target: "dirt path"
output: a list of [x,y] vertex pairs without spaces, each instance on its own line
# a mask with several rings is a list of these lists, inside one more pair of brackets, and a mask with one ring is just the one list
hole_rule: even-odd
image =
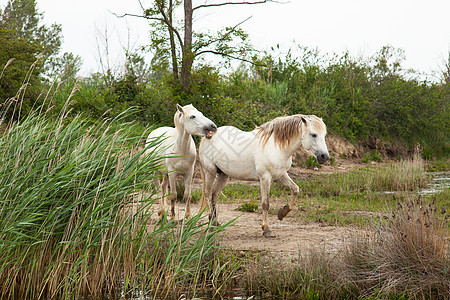
[[[357,233],[363,234],[364,230],[353,227],[330,226],[319,223],[307,223],[299,219],[288,215],[283,221],[279,221],[276,215],[269,214],[269,223],[272,231],[276,236],[272,238],[266,238],[262,236],[261,221],[261,212],[244,212],[236,210],[239,204],[219,203],[218,206],[219,222],[225,223],[236,219],[234,223],[226,229],[219,239],[219,244],[237,250],[245,251],[250,250],[265,251],[283,260],[291,260],[295,261],[298,257],[299,251],[306,252],[312,248],[318,248],[327,252],[336,252],[349,241],[349,237]],[[185,208],[184,204],[177,203],[176,208],[176,219],[181,220],[184,216],[185,212]],[[200,204],[193,204],[190,210],[194,213],[198,212]],[[277,208],[281,207],[282,203],[274,203],[273,206]],[[158,207],[156,202],[154,208]],[[157,215],[155,212],[154,216],[156,219]]]
[[[220,222],[223,223],[236,219],[235,223],[226,229],[219,240],[220,245],[230,247],[236,250],[252,250],[265,251],[284,260],[293,260],[297,259],[300,251],[307,251],[311,248],[319,248],[328,252],[333,252],[337,251],[349,241],[350,236],[357,234],[364,234],[364,230],[353,227],[330,226],[325,224],[317,223],[308,223],[294,216],[298,214],[294,211],[289,214],[283,221],[279,221],[275,214],[269,214],[269,223],[272,231],[276,236],[273,238],[266,238],[262,236],[261,222],[261,212],[255,212],[252,213],[239,211],[237,209],[241,203],[237,202],[235,203],[218,203],[218,217]],[[357,162],[347,161],[334,166],[327,165],[318,170],[311,170],[300,168],[292,168],[289,173],[293,177],[306,177],[312,174],[345,172],[357,166]],[[180,220],[184,217],[185,209],[185,205],[181,203],[176,203],[176,219]],[[200,176],[196,174],[193,186],[194,190],[201,188]],[[270,204],[272,208],[276,211],[286,203],[277,203],[272,200]],[[197,213],[200,205],[200,203],[192,204],[191,212]],[[233,183],[254,184],[259,184],[251,182],[243,182],[232,180]],[[155,209],[159,205],[154,205]]]

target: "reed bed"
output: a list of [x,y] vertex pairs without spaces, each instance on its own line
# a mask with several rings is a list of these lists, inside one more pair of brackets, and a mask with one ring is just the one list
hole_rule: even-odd
[[312,196],[324,197],[337,196],[354,193],[381,192],[391,191],[410,192],[425,187],[431,178],[427,173],[426,165],[425,161],[421,158],[418,152],[411,158],[405,159],[381,166],[369,166],[341,174],[322,174],[316,177],[296,181],[303,193]]
[[372,229],[363,235],[354,236],[351,243],[338,253],[328,253],[324,249],[316,248],[300,253],[298,261],[287,265],[272,259],[265,258],[248,264],[244,280],[244,288],[249,294],[284,299],[450,299],[450,260],[448,228],[449,212],[445,209],[436,205],[436,201],[425,201],[419,197],[399,202],[395,209],[388,208],[389,213],[387,217],[372,225]]
[[390,211],[390,215],[386,221],[377,227],[374,235],[364,238],[355,239],[344,253],[340,268],[339,281],[345,282],[358,294],[364,297],[374,296],[385,297],[391,295],[402,295],[408,299],[448,299],[450,294],[450,259],[448,233],[448,221],[449,215],[445,209],[439,209],[434,200],[425,202],[419,196],[416,200],[410,199],[398,203],[398,207]]
[[[142,136],[132,135],[133,124],[122,123],[120,118],[95,124],[79,116],[66,119],[66,106],[56,120],[49,118],[40,107],[19,121],[8,123],[0,137],[0,282],[0,297],[28,299],[47,298],[78,298],[83,296],[100,297],[121,297],[125,295],[169,296],[178,295],[192,286],[190,293],[194,295],[197,287],[219,290],[230,280],[234,266],[225,267],[217,263],[215,241],[215,235],[229,224],[212,229],[198,215],[177,225],[170,222],[155,224],[151,220],[150,209],[156,193],[150,183],[156,179],[162,158],[157,150],[147,154],[142,144]],[[155,140],[149,145],[158,147],[160,140]]]

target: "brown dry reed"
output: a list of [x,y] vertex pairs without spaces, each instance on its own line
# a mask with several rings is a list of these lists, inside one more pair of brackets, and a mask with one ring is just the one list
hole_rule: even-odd
[[367,238],[356,239],[348,248],[344,254],[341,267],[340,282],[347,282],[363,297],[375,296],[387,297],[389,295],[399,295],[403,294],[412,299],[448,299],[450,295],[450,269],[448,234],[448,214],[445,209],[438,209],[435,202],[424,202],[420,196],[415,200],[408,200],[398,203],[397,209],[391,210],[387,219],[376,228],[374,235]]
[[371,231],[364,235],[353,237],[348,245],[338,252],[327,252],[323,249],[313,249],[299,256],[299,260],[288,264],[272,259],[264,259],[248,264],[244,287],[250,295],[256,294],[285,299],[450,299],[450,262],[448,220],[450,215],[444,208],[438,208],[435,201],[424,201],[419,197],[415,200],[411,199],[398,203],[397,207],[389,211],[385,219],[374,225]]

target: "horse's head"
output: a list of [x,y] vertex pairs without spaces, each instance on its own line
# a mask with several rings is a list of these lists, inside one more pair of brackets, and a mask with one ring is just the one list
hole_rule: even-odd
[[308,116],[302,116],[301,118],[303,123],[302,138],[302,144],[303,148],[313,154],[316,158],[319,163],[325,163],[329,159],[329,155],[326,143],[325,142],[326,130],[326,126],[321,118],[319,118],[313,115]]
[[175,124],[179,123],[179,124],[183,126],[185,131],[192,135],[203,136],[207,138],[211,138],[213,134],[217,131],[217,127],[211,120],[207,118],[191,104],[187,105],[183,107],[178,104],[177,105],[178,112],[175,116]]

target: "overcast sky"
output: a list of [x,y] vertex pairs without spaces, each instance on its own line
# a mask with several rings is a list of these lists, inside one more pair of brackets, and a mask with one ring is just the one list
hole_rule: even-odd
[[[200,10],[195,17],[194,30],[217,29],[227,25],[234,25],[252,15],[252,18],[243,24],[242,28],[248,32],[253,44],[262,51],[278,44],[282,51],[286,51],[295,44],[315,48],[324,53],[342,53],[347,50],[354,56],[361,55],[370,56],[386,44],[403,49],[406,55],[405,67],[428,73],[437,72],[442,68],[450,50],[450,0],[290,0],[283,4],[273,3],[249,6],[231,6],[224,8]],[[110,65],[119,65],[123,58],[123,47],[134,49],[147,43],[149,26],[146,20],[138,18],[117,19],[111,12],[119,14],[128,13],[141,14],[138,0],[36,0],[39,11],[44,13],[45,23],[61,23],[64,39],[63,52],[72,52],[83,58],[83,75],[99,70],[99,57],[98,46],[104,42],[103,33],[108,29],[110,46]],[[1,6],[5,6],[6,0],[0,0]],[[150,0],[142,0],[145,6]],[[194,0],[194,4],[206,2]]]

